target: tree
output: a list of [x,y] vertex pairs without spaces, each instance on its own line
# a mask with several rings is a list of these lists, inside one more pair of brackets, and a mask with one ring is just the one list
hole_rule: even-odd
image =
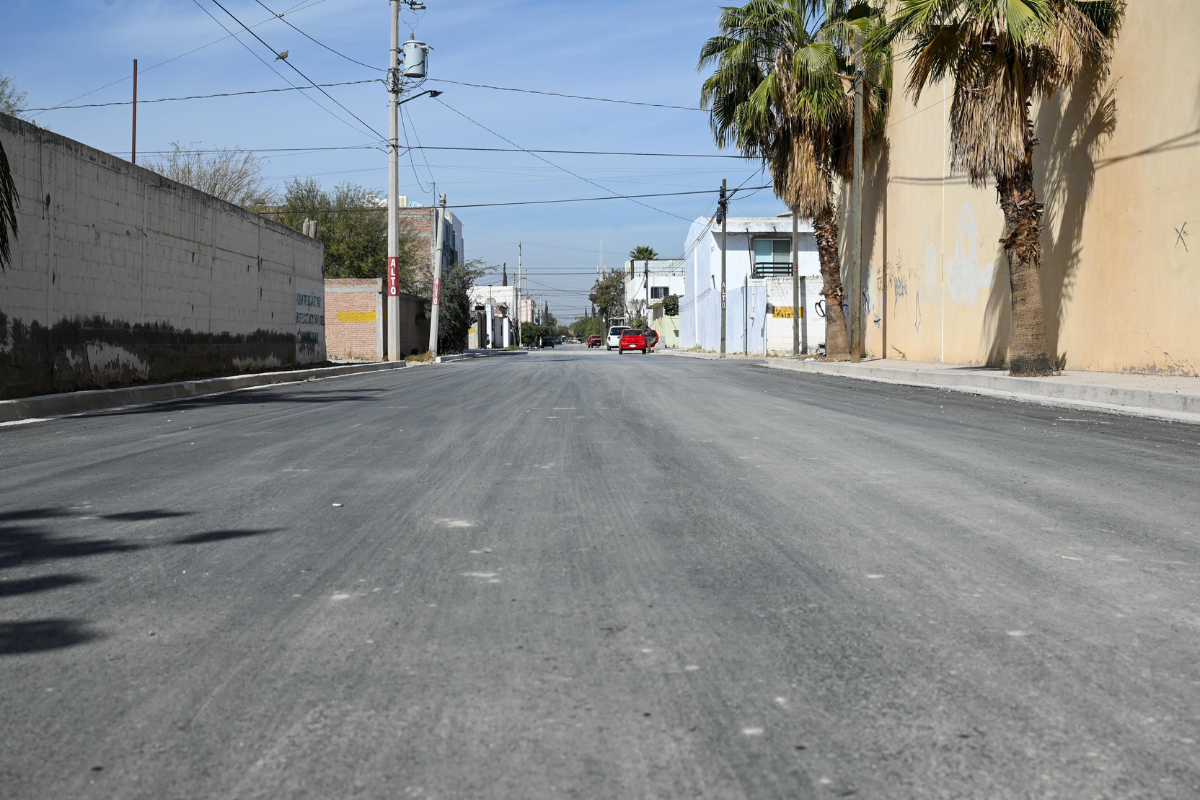
[[916,103],[925,89],[948,78],[955,87],[949,116],[951,166],[978,187],[994,180],[1007,228],[1001,243],[1008,258],[1012,325],[1009,366],[1013,375],[1046,375],[1052,370],[1040,283],[1042,206],[1034,189],[1032,153],[1036,143],[1030,109],[1033,102],[1071,86],[1087,66],[1102,66],[1109,60],[1123,13],[1124,0],[901,0],[888,30],[889,38],[907,39],[913,64],[906,89]]
[[597,279],[589,296],[589,301],[595,305],[601,318],[607,320],[625,316],[625,299],[623,274],[619,271],[615,270],[606,273]]
[[[459,353],[466,349],[469,342],[469,330],[474,321],[473,306],[470,299],[471,289],[480,279],[495,268],[486,266],[480,259],[465,262],[459,261],[442,270],[438,326],[438,353],[443,354]],[[426,275],[415,284],[415,290],[426,299],[426,308],[432,310],[432,276]]]
[[266,166],[266,162],[247,151],[236,147],[205,151],[198,148],[197,143],[191,143],[187,149],[177,141],[172,141],[172,152],[145,163],[145,167],[161,175],[242,207],[266,206],[276,201],[276,192],[267,186],[262,174]]
[[[384,278],[387,273],[387,209],[378,192],[352,183],[338,184],[331,193],[323,189],[315,179],[294,179],[285,186],[283,203],[277,212],[282,223],[296,230],[302,230],[306,219],[317,221],[316,237],[325,244],[324,276],[328,278]],[[399,282],[402,291],[412,292],[416,290],[414,267],[417,262],[415,237],[403,232],[400,237]]]
[[0,271],[6,271],[7,264],[11,261],[11,251],[10,236],[12,243],[16,241],[18,233],[18,226],[16,215],[20,200],[13,180],[7,155],[2,142],[0,142]]
[[0,112],[13,116],[22,117],[27,94],[17,90],[12,79],[0,74]]
[[649,260],[654,260],[658,258],[658,254],[656,250],[649,246],[638,246],[629,252],[630,259],[642,261]]
[[[813,220],[827,309],[826,351],[830,358],[843,360],[849,357],[833,186],[833,177],[850,180],[853,164],[853,44],[856,32],[869,40],[882,39],[885,21],[881,10],[873,2],[844,0],[752,0],[743,7],[725,7],[719,20],[720,34],[709,39],[702,48],[699,67],[716,66],[702,86],[701,106],[710,111],[710,124],[718,147],[734,146],[746,156],[760,158],[772,175],[775,193],[794,213]],[[881,130],[892,77],[886,44],[869,48],[864,63],[864,148],[873,132]]]
[[663,301],[663,306],[664,314],[669,317],[677,317],[679,313],[679,296],[672,294],[666,296]]
[[558,326],[558,322],[556,316],[549,310],[548,301],[546,301],[541,316],[541,324],[549,332],[545,335],[552,335],[552,332],[556,330]]

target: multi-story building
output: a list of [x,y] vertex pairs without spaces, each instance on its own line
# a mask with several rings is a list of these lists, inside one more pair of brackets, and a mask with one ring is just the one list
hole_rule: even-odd
[[[424,246],[421,250],[421,256],[416,266],[418,273],[426,276],[430,273],[436,249],[435,233],[436,229],[436,208],[429,206],[421,206],[410,202],[406,196],[400,196],[398,213],[402,231],[417,238]],[[447,209],[443,234],[442,269],[465,259],[465,248],[462,220],[455,215],[453,211]]]

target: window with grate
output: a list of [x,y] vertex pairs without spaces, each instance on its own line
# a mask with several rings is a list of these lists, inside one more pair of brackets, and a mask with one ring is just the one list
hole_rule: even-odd
[[760,238],[754,240],[754,265],[753,278],[776,277],[785,277],[791,275],[791,239],[770,239]]
[[650,288],[651,294],[651,299],[661,299],[666,297],[668,293],[668,287],[662,286],[654,286]]

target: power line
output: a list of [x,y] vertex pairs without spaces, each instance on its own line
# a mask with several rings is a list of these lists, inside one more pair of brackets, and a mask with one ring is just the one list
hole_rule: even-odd
[[324,44],[311,36],[288,21],[284,18],[283,14],[276,14],[260,0],[255,0],[260,6],[272,14],[278,19],[311,41],[323,48],[346,60],[364,67],[386,73],[386,69],[373,66],[357,60],[342,53]]
[[[141,98],[137,101],[139,105],[145,104],[227,97],[296,91],[306,91],[313,87],[299,86],[291,86],[286,88],[265,89],[163,98],[145,100]],[[132,101],[117,101],[113,102],[73,105],[64,105],[42,108],[19,109],[21,113],[32,111],[42,112],[55,110],[96,108],[132,105]],[[378,79],[365,80],[320,84],[321,87],[331,87],[377,83]]]
[[572,176],[623,199],[627,199],[646,208],[689,222],[691,221],[678,215],[654,207],[636,200],[632,196],[622,195],[592,180],[585,178],[542,157],[531,151],[525,149],[503,136],[490,129],[461,112],[447,104],[439,98],[434,97],[435,101],[483,129],[523,151],[555,167]]
[[[219,20],[201,4],[199,0],[192,0],[195,5],[199,8],[242,46],[253,56],[279,77],[286,83],[296,89],[300,88],[293,84],[281,73],[276,70],[271,64],[267,62],[261,57],[247,44],[234,34]],[[322,105],[313,97],[303,93],[303,96],[308,99],[324,111],[357,132],[362,134],[362,131],[358,129],[348,121],[338,116],[336,113]],[[320,89],[324,94],[324,89]]]
[[269,49],[288,66],[318,90],[382,140],[386,141],[388,137],[384,136],[338,101],[290,62],[284,58],[260,37],[227,9],[217,0],[211,0],[214,4],[228,15],[265,47]]
[[[464,204],[446,205],[447,209],[482,208],[582,202],[622,200],[631,200],[639,198],[669,197],[717,193],[719,190],[710,189],[679,192],[630,195],[615,195],[593,197],[544,200],[516,201],[497,203]],[[260,213],[273,215],[295,213],[342,213],[376,211],[387,212],[385,207],[362,206],[339,209],[324,209],[301,211],[273,211]],[[749,189],[772,188],[768,185],[757,187],[743,187]],[[694,221],[679,217],[689,222]]]
[[[713,154],[595,151],[554,149],[492,148],[479,147],[419,146],[411,148],[418,150],[462,152],[519,152],[533,154],[601,155],[606,156],[721,159],[748,160],[758,161],[757,157],[749,157],[739,154]],[[246,152],[261,153],[332,150],[375,149],[371,144],[346,147],[276,148],[241,148]],[[202,150],[194,152],[203,153],[220,152],[216,150]],[[149,154],[172,151],[141,151]],[[551,164],[556,170],[563,168]],[[301,90],[309,87],[293,87]]]
[[[226,30],[226,36],[141,70],[141,74],[143,74],[229,39],[235,36]],[[46,110],[55,110],[84,97],[89,96],[110,87],[130,80],[130,76],[125,76],[102,86],[71,98],[60,105],[51,107]],[[326,0],[316,0],[307,5],[303,2],[299,3],[282,13],[286,14],[306,10]],[[263,25],[272,20],[265,20],[254,25],[256,27]]]
[[445,79],[427,78],[427,80],[464,86],[512,92],[525,93],[573,99],[651,107],[676,110],[703,111],[703,109],[695,107],[687,107],[646,102],[584,96],[527,89],[514,88],[463,82]]

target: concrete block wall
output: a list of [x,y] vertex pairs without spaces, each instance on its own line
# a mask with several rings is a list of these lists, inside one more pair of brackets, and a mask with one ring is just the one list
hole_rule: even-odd
[[[384,340],[387,318],[386,299],[383,293],[383,279],[327,279],[325,283],[325,295],[327,299],[327,348],[330,356],[344,358],[382,360],[390,343],[385,346]],[[422,298],[406,293],[398,293],[400,311],[398,351],[402,357],[425,352],[428,348],[430,321]]]
[[18,232],[11,265],[0,276],[0,396],[9,397],[283,367],[325,361],[323,244],[282,225],[67,138],[0,114],[0,132],[19,195]]
[[385,316],[383,288],[383,279],[327,279],[325,283],[327,334],[327,354],[332,357],[369,360],[383,360],[385,353],[382,333]]

